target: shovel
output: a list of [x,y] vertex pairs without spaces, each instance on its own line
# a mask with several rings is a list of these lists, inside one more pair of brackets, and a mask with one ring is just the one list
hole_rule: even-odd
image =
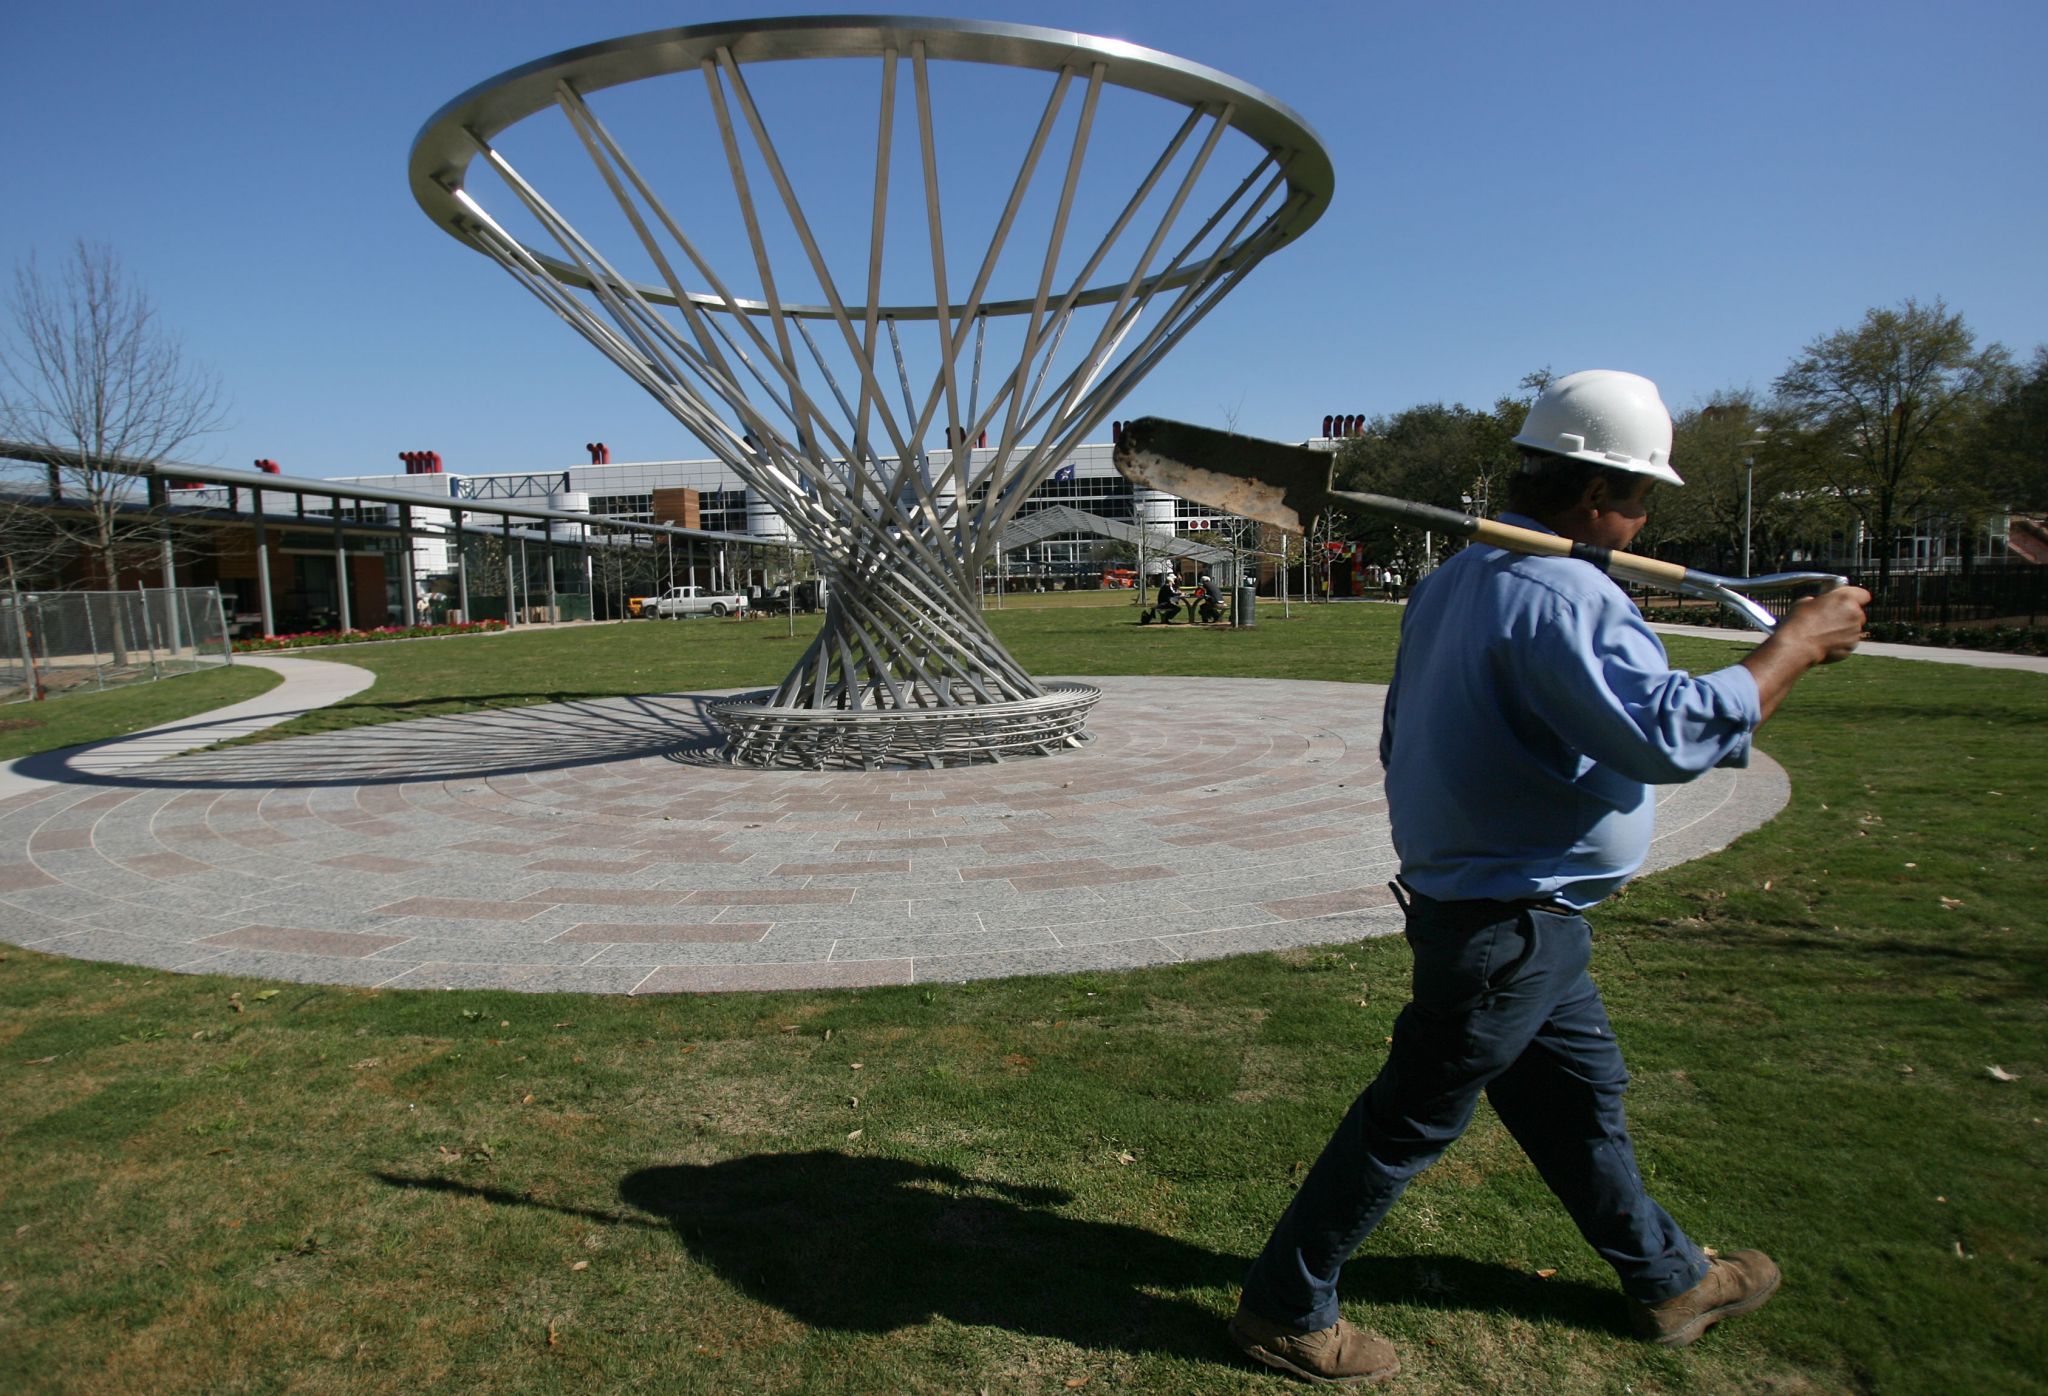
[[1817,593],[1845,583],[1847,578],[1823,572],[1781,573],[1746,579],[1722,576],[1631,553],[1595,547],[1557,536],[1394,497],[1332,489],[1334,454],[1156,418],[1126,422],[1114,453],[1117,470],[1134,482],[1290,532],[1302,533],[1333,500],[1400,522],[1525,554],[1574,558],[1588,562],[1616,579],[1717,602],[1763,633],[1774,631],[1778,620],[1749,594],[1806,588]]

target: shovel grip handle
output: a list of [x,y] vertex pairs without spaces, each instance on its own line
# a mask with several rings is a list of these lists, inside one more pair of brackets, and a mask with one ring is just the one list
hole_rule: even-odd
[[1684,566],[1626,552],[1595,547],[1558,536],[1475,518],[1472,538],[1515,552],[1569,557],[1588,562],[1617,579],[1669,589],[1685,581],[1688,570]]

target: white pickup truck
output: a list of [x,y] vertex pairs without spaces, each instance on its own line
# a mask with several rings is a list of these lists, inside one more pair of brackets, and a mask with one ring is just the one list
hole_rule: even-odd
[[744,613],[748,605],[744,594],[715,592],[698,586],[676,586],[654,597],[641,599],[641,613],[659,619],[668,619],[707,614],[714,617]]

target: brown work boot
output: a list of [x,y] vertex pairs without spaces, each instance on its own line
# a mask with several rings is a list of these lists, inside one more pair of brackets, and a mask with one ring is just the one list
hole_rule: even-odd
[[1392,1377],[1400,1368],[1392,1345],[1378,1334],[1352,1327],[1340,1319],[1333,1327],[1302,1333],[1259,1316],[1240,1305],[1228,1326],[1231,1339],[1244,1353],[1256,1361],[1314,1383],[1365,1385],[1378,1383]]
[[1725,1317],[1752,1311],[1767,1302],[1780,1283],[1780,1271],[1770,1258],[1760,1251],[1748,1250],[1711,1258],[1708,1274],[1689,1291],[1654,1303],[1629,1302],[1637,1334],[1661,1346],[1683,1346],[1692,1343],[1711,1325]]

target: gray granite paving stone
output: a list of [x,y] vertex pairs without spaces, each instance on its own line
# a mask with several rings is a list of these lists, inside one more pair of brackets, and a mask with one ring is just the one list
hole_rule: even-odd
[[543,909],[542,905],[513,899],[486,899],[455,896],[427,896],[406,898],[368,908],[377,913],[398,916],[416,916],[451,921],[461,920],[494,923],[529,919]]
[[593,944],[464,940],[433,937],[406,937],[387,950],[382,950],[363,958],[377,960],[399,960],[415,963],[437,962],[508,966],[573,966],[590,962],[604,947]]
[[682,905],[695,908],[716,907],[775,908],[806,906],[843,908],[854,903],[854,888],[723,887],[699,887],[686,890],[682,898]]
[[1116,917],[1098,921],[1064,922],[1050,928],[1060,945],[1073,947],[1184,935],[1279,923],[1279,918],[1259,907],[1246,905],[1231,913],[1180,912]]
[[655,947],[682,944],[751,944],[763,941],[773,927],[766,923],[722,922],[680,923],[670,921],[654,923],[581,922],[554,938],[554,944],[591,943],[607,946],[628,945]]
[[181,965],[166,966],[184,972],[278,980],[317,985],[333,984],[367,988],[375,987],[413,967],[410,962],[286,954],[249,950],[227,950],[202,957],[196,955]]
[[875,896],[885,899],[906,899],[936,891],[957,890],[962,886],[957,869],[921,866],[908,873],[854,877],[835,875],[817,875],[807,881],[788,879],[798,885],[824,887],[845,887],[857,889],[861,893],[855,900],[865,902]]
[[37,948],[45,952],[79,959],[137,965],[166,970],[182,970],[189,966],[203,966],[219,959],[223,953],[215,947],[201,946],[187,942],[100,930],[81,930],[65,936],[42,942]]
[[1376,863],[1361,859],[1347,863],[1341,871],[1324,870],[1293,876],[1272,877],[1261,872],[1248,872],[1231,881],[1194,880],[1185,890],[1185,904],[1196,909],[1228,904],[1286,901],[1344,893],[1366,887],[1383,886],[1397,871],[1398,863],[1390,856]]
[[142,908],[133,906],[116,897],[106,897],[64,881],[60,878],[52,885],[29,888],[6,894],[4,904],[47,918],[74,923],[81,927],[104,926],[110,929],[125,929],[130,922],[141,920]]
[[[972,915],[925,918],[898,916],[887,918],[848,916],[812,919],[776,915],[771,922],[775,937],[799,937],[818,940],[853,939],[887,935],[918,934],[979,934],[991,929],[981,918]],[[719,922],[749,920],[742,908],[719,918]]]
[[507,989],[527,992],[625,994],[632,993],[649,972],[639,966],[559,966],[464,963],[425,963],[383,981],[381,987],[428,989]]
[[693,966],[811,964],[829,962],[834,948],[833,940],[790,939],[753,942],[707,942],[659,946],[649,945],[615,944],[607,947],[589,963],[593,965],[639,965],[648,970],[675,965]]
[[250,924],[203,938],[200,944],[227,949],[252,949],[299,955],[325,957],[364,958],[404,943],[405,938],[371,933],[331,931],[327,930],[313,931],[290,927]]
[[588,907],[672,908],[681,904],[687,895],[674,889],[622,886],[605,886],[593,885],[565,886],[558,882],[524,892],[521,900],[543,903],[553,906]]
[[55,885],[56,879],[26,859],[0,864],[0,895],[40,887]]
[[[691,697],[613,700],[417,721],[125,765],[103,755],[76,769],[43,762],[62,782],[0,792],[0,938],[87,957],[306,982],[632,993],[824,987],[1118,968],[1383,935],[1399,925],[1382,885],[1394,869],[1376,754],[1380,691],[1369,686],[1268,680],[1110,678],[1091,720],[1092,745],[1051,757],[942,771],[825,772],[733,770],[703,758],[711,738]],[[1781,771],[1761,757],[1754,768],[1660,791],[1654,867],[1709,852],[1775,812],[1788,795]],[[1177,733],[1162,733],[1156,712],[1170,704]]]
[[1399,933],[1402,923],[1397,909],[1391,909],[1377,917],[1369,913],[1291,921],[1276,921],[1259,925],[1175,935],[1164,939],[1175,952],[1190,960],[1215,958],[1230,955],[1354,941]]
[[914,982],[911,960],[875,960],[828,964],[820,963],[696,966],[665,966],[651,971],[632,991],[637,994],[870,987]]
[[841,939],[829,957],[834,960],[897,958],[914,958],[928,955],[987,954],[1007,954],[1061,948],[1060,943],[1048,929],[993,931],[963,934],[917,934]]
[[81,933],[76,923],[37,914],[15,906],[0,903],[0,926],[4,926],[7,939],[13,944],[29,948],[40,948],[50,940]]
[[232,924],[258,923],[303,926],[313,925],[321,929],[389,935],[393,926],[406,919],[353,910],[337,910],[331,898],[283,892],[278,895],[244,901],[237,911],[219,918]]
[[1181,958],[1163,941],[1151,940],[1112,945],[997,955],[963,954],[920,958],[914,961],[916,982],[958,982],[986,978],[1131,969],[1154,964],[1175,963]]
[[576,917],[561,918],[551,922],[527,921],[501,922],[425,917],[389,918],[380,933],[459,943],[472,943],[480,946],[541,945],[575,922]]

